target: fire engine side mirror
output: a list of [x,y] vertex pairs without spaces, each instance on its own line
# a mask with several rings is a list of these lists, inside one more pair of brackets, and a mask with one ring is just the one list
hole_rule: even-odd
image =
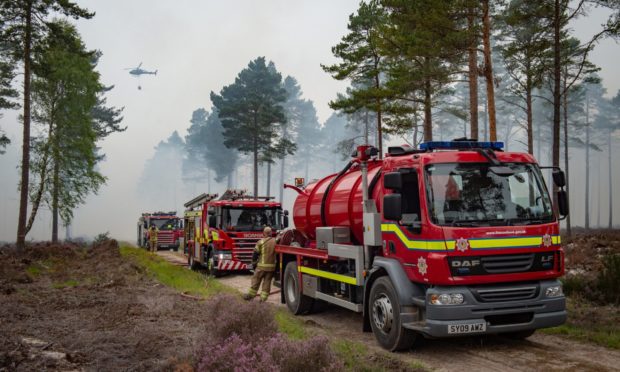
[[212,228],[216,228],[216,216],[214,215],[209,215],[208,222],[209,227]]
[[402,217],[402,195],[395,193],[387,195],[383,196],[383,215],[385,220],[401,221]]
[[283,228],[287,228],[289,225],[289,219],[287,215],[284,215],[283,218]]
[[566,184],[565,173],[560,169],[555,168],[557,169],[553,169],[552,174],[553,180],[556,186],[560,187],[560,188],[565,186]]
[[564,217],[568,216],[569,212],[568,198],[567,195],[566,191],[562,190],[559,190],[557,195],[558,211],[560,215]]
[[400,191],[402,188],[402,174],[399,172],[390,172],[385,174],[383,180],[384,184],[384,188],[389,189],[396,191]]

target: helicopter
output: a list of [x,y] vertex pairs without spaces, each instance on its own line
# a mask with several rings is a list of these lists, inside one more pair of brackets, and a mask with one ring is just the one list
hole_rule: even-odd
[[124,70],[131,70],[128,72],[132,75],[139,76],[145,74],[157,75],[157,70],[153,71],[149,71],[142,69],[141,70],[142,63],[142,61],[137,67],[133,68],[127,68]]

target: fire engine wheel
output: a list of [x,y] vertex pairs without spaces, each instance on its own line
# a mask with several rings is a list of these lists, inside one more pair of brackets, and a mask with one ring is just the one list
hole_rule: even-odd
[[285,269],[284,276],[284,281],[283,285],[285,301],[289,309],[293,314],[298,315],[308,313],[312,308],[314,299],[302,294],[300,290],[301,286],[298,275],[297,265],[294,261],[288,263]]
[[190,251],[188,255],[188,269],[191,270],[195,270],[197,267],[193,256],[193,252]]
[[374,334],[379,344],[390,351],[405,350],[412,347],[416,336],[413,331],[403,328],[400,324],[400,306],[397,294],[389,278],[385,276],[379,278],[374,282],[370,291],[369,302],[370,323]]
[[206,268],[207,270],[207,274],[209,275],[213,275],[214,277],[218,277],[222,276],[222,271],[221,271],[216,268],[215,269],[215,264],[213,254],[213,249],[209,249],[209,251],[206,262],[207,262]]

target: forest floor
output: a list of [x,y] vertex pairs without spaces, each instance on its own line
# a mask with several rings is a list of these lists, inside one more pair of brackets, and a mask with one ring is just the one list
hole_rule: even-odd
[[[185,258],[182,254],[160,250],[157,254],[174,264],[160,263],[162,270],[172,270],[167,280],[157,280],[139,260],[121,253],[123,249],[138,252],[137,248],[120,248],[114,240],[88,249],[75,246],[44,244],[35,244],[19,255],[7,246],[0,249],[0,370],[171,370],[190,367],[205,332],[203,296],[222,291],[246,292],[251,276],[246,274],[224,276],[216,281],[199,280],[197,289],[189,294],[175,285],[177,279],[190,271],[184,268]],[[327,336],[342,347],[353,349],[354,359],[363,359],[348,368],[354,370],[467,370],[496,371],[563,370],[610,371],[620,369],[620,352],[616,346],[606,347],[595,344],[596,339],[569,332],[538,332],[527,340],[518,341],[500,337],[474,337],[446,340],[424,340],[409,352],[387,353],[378,346],[372,334],[361,332],[361,316],[346,310],[329,306],[317,313],[296,318],[307,333]],[[616,306],[599,306],[578,299],[568,304],[574,328],[589,328],[594,323],[617,335],[620,312]],[[567,247],[567,262],[578,256],[570,252],[594,245],[601,249],[620,246],[620,234],[606,234],[592,242],[592,238],[573,239]],[[279,303],[279,293],[273,293],[268,301],[280,312],[286,314],[286,307]],[[588,261],[593,255],[581,254]],[[592,261],[585,266],[597,265]],[[152,255],[140,252],[143,257]]]

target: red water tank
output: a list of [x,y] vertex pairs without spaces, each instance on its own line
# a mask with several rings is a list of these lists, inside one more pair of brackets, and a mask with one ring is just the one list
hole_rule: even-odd
[[[361,244],[363,240],[363,233],[362,178],[359,163],[354,163],[345,173],[333,174],[308,185],[305,189],[305,194],[298,194],[293,207],[293,218],[296,228],[313,241],[316,237],[315,231],[317,227],[328,226],[345,226],[350,227],[354,243]],[[380,210],[380,199],[383,194],[382,184],[377,173],[381,171],[382,160],[368,161],[368,184],[372,194],[368,196],[376,201],[377,209]]]

